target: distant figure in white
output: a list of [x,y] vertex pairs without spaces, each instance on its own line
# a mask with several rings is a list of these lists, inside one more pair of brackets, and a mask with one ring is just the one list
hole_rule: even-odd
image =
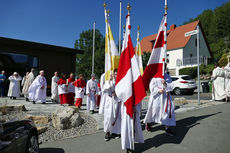
[[104,93],[106,93],[104,99],[105,97],[104,112],[104,128],[105,136],[104,140],[107,141],[111,139],[109,138],[120,138],[121,130],[121,108],[120,102],[117,97],[115,93],[115,86],[117,73],[115,70],[114,75],[112,73],[110,76],[110,80],[106,81],[103,88],[104,88]]
[[105,77],[105,73],[103,73],[100,78],[100,82],[101,92],[101,98],[99,108],[99,114],[104,114],[104,108],[105,100],[106,100],[105,97],[107,96],[104,96],[108,93],[104,92]]
[[217,64],[215,64],[215,69],[213,70],[211,80],[213,81],[212,92],[212,100],[222,100],[226,98],[226,94],[224,88],[225,90],[225,73],[223,69],[224,68],[219,67],[219,65]]
[[90,110],[90,113],[93,114],[94,114],[95,107],[96,103],[96,96],[98,92],[97,85],[97,81],[95,79],[95,75],[93,74],[92,73],[91,78],[87,83],[86,88],[87,101],[86,106],[87,106],[87,110]]
[[46,101],[46,93],[47,85],[46,78],[44,76],[44,72],[42,69],[40,72],[40,75],[38,75],[31,85],[28,90],[29,95],[29,99],[33,101],[33,105],[34,104],[37,102],[42,102],[44,105]]
[[148,109],[145,117],[144,122],[146,125],[146,129],[149,131],[151,131],[150,127],[148,123],[155,122],[153,123],[158,123],[164,125],[165,125],[165,130],[166,134],[172,135],[171,136],[175,134],[169,129],[169,126],[176,126],[175,116],[174,109],[174,104],[171,97],[170,92],[171,91],[173,90],[172,80],[169,74],[165,73],[164,75],[164,79],[160,78],[153,78],[151,79],[149,87],[151,92],[148,105]]
[[10,81],[8,93],[8,95],[6,95],[12,99],[15,99],[19,97],[20,97],[21,92],[20,91],[20,82],[22,79],[20,75],[16,72],[14,72],[13,75],[12,75],[8,78]]
[[58,74],[58,72],[55,72],[53,78],[52,76],[51,87],[51,101],[54,102],[58,102],[59,100],[58,90],[58,86],[57,83],[59,79]]
[[23,88],[24,85],[26,80],[27,80],[28,76],[30,72],[26,72],[26,75],[22,78],[21,87]]
[[34,72],[35,74],[35,69],[32,68],[31,71],[26,78],[25,82],[23,84],[22,93],[26,99],[26,101],[29,101],[28,95],[29,97],[28,90],[29,88],[33,81],[34,81],[35,77]]

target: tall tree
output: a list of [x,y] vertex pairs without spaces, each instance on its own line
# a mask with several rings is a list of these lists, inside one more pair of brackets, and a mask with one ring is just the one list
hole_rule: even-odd
[[[75,41],[75,48],[83,50],[85,52],[82,54],[77,54],[76,66],[77,68],[77,74],[84,74],[84,76],[88,79],[89,79],[92,72],[92,60],[93,42],[93,31],[91,28],[90,30],[84,31],[80,34],[80,38],[79,39]],[[104,73],[104,54],[105,44],[103,35],[101,34],[99,30],[96,30],[95,33],[95,64],[94,72],[98,78],[99,78],[102,73]]]

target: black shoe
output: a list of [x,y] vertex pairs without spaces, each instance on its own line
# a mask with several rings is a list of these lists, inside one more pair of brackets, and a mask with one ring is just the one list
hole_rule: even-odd
[[13,97],[10,97],[11,100]]
[[171,135],[169,136],[174,136],[174,133],[168,128],[166,129],[165,130],[166,134]]
[[29,100],[27,97],[26,99],[27,103]]
[[94,114],[94,110],[90,110],[90,114]]
[[51,99],[51,102],[54,102],[56,100]]
[[111,138],[115,139],[119,139],[121,136],[122,135],[118,134],[112,133]]
[[46,104],[46,102],[42,102],[42,104]]
[[13,100],[16,100],[16,97],[12,97]]
[[149,124],[146,124],[146,130],[150,132],[151,130]]
[[34,100],[33,103],[34,104],[36,104]]
[[127,153],[132,153],[132,150],[131,149],[127,149]]
[[110,139],[110,133],[108,131],[105,135],[104,139],[105,141],[109,141]]

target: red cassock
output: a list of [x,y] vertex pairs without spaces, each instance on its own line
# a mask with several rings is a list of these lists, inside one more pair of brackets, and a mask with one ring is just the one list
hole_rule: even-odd
[[59,79],[57,83],[58,85],[58,91],[60,102],[60,104],[63,104],[68,103],[69,98],[68,91],[68,87],[66,85],[66,80],[61,78],[62,79]]
[[75,89],[76,97],[76,101],[75,106],[79,108],[82,106],[82,99],[84,96],[84,89],[86,85],[85,81],[80,79],[76,80],[73,84],[76,88]]
[[[98,95],[97,98],[96,104],[99,108],[100,103],[101,95]],[[97,87],[98,85],[98,89],[102,88],[100,87],[100,83],[98,81]]]
[[68,85],[68,91],[69,99],[68,104],[73,105],[74,103],[75,92],[75,88],[73,84],[74,80],[73,78],[68,78],[68,83],[69,87]]

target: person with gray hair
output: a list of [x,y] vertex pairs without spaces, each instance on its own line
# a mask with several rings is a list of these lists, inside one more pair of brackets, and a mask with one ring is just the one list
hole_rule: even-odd
[[35,77],[34,72],[35,74],[35,70],[36,69],[32,68],[30,73],[28,75],[26,79],[23,84],[22,93],[26,99],[26,101],[29,101],[28,96],[28,90],[33,81],[34,81]]
[[28,90],[28,94],[29,94],[28,98],[33,101],[33,105],[34,104],[37,102],[42,102],[44,105],[46,102],[46,93],[47,85],[46,78],[44,76],[45,74],[43,70],[41,70],[40,73],[33,82],[30,86]]

